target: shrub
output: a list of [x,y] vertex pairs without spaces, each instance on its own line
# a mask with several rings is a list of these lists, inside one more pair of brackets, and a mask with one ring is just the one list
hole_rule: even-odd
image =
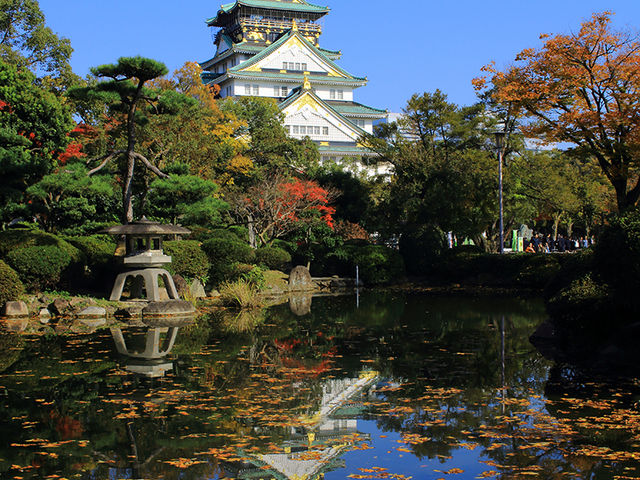
[[594,322],[584,321],[596,318],[601,319],[603,314],[607,314],[611,293],[609,287],[595,280],[590,273],[572,281],[570,285],[562,289],[547,302],[547,308],[551,316],[558,322],[584,328],[590,328],[594,326]]
[[286,250],[276,247],[265,247],[255,250],[256,261],[258,264],[263,265],[269,269],[276,270],[285,270],[291,263],[292,257]]
[[444,233],[438,229],[425,226],[403,234],[400,238],[399,244],[400,252],[407,266],[410,273],[417,275],[423,275],[430,270],[433,263],[446,248],[446,239]]
[[85,273],[84,277],[78,280],[88,280],[90,284],[95,287],[99,286],[101,287],[110,284],[115,273],[120,269],[120,265],[115,261],[114,254],[117,246],[112,237],[105,235],[91,235],[93,236],[66,237],[65,240],[78,249],[82,254],[84,258]]
[[44,289],[57,287],[60,283],[64,272],[68,269],[72,263],[72,259],[67,251],[54,246],[32,246],[13,250],[7,256],[7,262],[18,274],[22,281],[29,290],[40,291]]
[[548,255],[541,254],[526,257],[518,275],[516,281],[521,285],[536,288],[544,288],[559,272],[561,267],[556,255]]
[[24,291],[24,286],[16,272],[8,265],[4,261],[0,260],[0,305],[1,305],[8,301],[16,300]]
[[262,306],[262,301],[259,295],[257,288],[249,282],[241,279],[233,282],[226,282],[221,285],[219,290],[223,304],[230,307],[243,308],[241,309],[257,308]]
[[14,229],[0,232],[0,257],[4,258],[12,251],[19,248],[38,246],[54,246],[66,252],[70,257],[71,262],[79,264],[83,264],[84,260],[81,252],[63,238],[39,230],[25,229]]
[[197,278],[206,283],[211,265],[208,257],[201,247],[199,242],[191,240],[183,241],[170,241],[164,242],[164,252],[172,257],[172,263],[166,267],[173,275],[177,274],[190,279]]
[[403,259],[399,252],[384,246],[376,245],[369,245],[365,246],[344,246],[348,260],[352,267],[352,270],[355,274],[355,267],[359,266],[360,277],[365,284],[372,285],[376,285],[388,283],[400,279],[405,273],[405,268]]
[[255,260],[255,251],[248,245],[237,239],[223,238],[212,238],[202,244],[202,249],[206,254],[209,260],[211,267],[209,274],[210,281],[215,285],[230,279],[233,273],[235,265],[239,263],[250,264]]

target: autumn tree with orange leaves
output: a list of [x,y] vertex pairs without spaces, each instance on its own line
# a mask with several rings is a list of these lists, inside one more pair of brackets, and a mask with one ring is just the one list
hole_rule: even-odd
[[526,49],[516,57],[516,64],[502,71],[491,65],[484,67],[490,78],[476,78],[473,83],[480,90],[492,87],[494,99],[504,105],[513,106],[527,121],[522,128],[524,134],[551,142],[569,142],[575,145],[577,153],[595,158],[615,190],[619,212],[635,206],[640,196],[640,42],[637,34],[612,30],[611,23],[612,12],[594,13],[590,20],[584,22],[577,33],[540,37],[545,39],[543,47]]

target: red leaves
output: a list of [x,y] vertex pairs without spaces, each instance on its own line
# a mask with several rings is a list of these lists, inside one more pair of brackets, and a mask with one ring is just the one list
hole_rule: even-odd
[[335,212],[335,208],[328,206],[329,200],[329,192],[313,181],[308,181],[297,179],[279,184],[279,188],[282,194],[281,201],[286,208],[287,213],[283,215],[294,221],[299,221],[297,208],[290,208],[299,205],[305,205],[310,210],[314,210],[320,213],[322,219],[330,228],[334,229],[333,216]]
[[61,164],[65,165],[69,159],[73,158],[81,158],[87,156],[81,151],[83,147],[81,143],[70,143],[67,147],[65,151],[59,155],[59,160]]

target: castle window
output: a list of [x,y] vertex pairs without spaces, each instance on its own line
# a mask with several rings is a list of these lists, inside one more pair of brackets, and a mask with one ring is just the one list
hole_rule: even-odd
[[288,88],[285,86],[284,85],[281,89],[282,97],[286,97],[288,94]]
[[258,96],[259,94],[259,85],[253,85],[253,94],[254,96]]
[[251,86],[250,84],[246,84],[245,87],[245,94],[247,95],[251,95]]
[[300,68],[300,63],[298,62],[296,63],[295,64],[295,70],[298,70],[299,72]]
[[295,125],[293,127],[293,134],[299,134],[299,126]]
[[337,93],[337,98],[340,100],[344,99],[343,98],[343,92],[342,90],[338,90]]
[[335,89],[331,89],[330,92],[330,99],[335,99],[336,97],[336,91]]
[[314,129],[314,134],[316,135],[320,135],[320,128],[319,126],[315,126]]
[[303,71],[307,71],[307,65],[306,63],[302,63],[301,67]]
[[307,133],[307,131],[306,126],[300,126],[300,134],[302,135],[306,135]]
[[323,134],[324,136],[328,136],[329,134],[329,128],[327,127],[322,127]]

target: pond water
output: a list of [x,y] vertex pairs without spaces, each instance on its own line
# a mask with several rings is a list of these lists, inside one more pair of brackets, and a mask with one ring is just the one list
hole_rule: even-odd
[[29,479],[307,479],[574,478],[587,479],[640,478],[640,413],[637,381],[602,383],[579,377],[573,369],[544,360],[527,339],[545,317],[542,301],[532,299],[443,297],[404,293],[371,292],[358,296],[304,298],[262,312],[232,316],[212,312],[190,323],[159,321],[150,326],[113,326],[100,321],[41,326],[37,323],[4,323],[0,337],[0,478]]

